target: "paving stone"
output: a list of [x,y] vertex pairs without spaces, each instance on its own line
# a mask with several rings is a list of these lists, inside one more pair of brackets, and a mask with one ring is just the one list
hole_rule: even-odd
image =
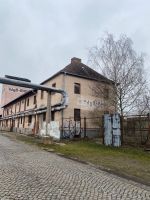
[[131,181],[127,180],[100,170],[94,168],[94,167],[61,157],[52,153],[46,152],[42,150],[35,146],[28,145],[24,143],[10,140],[9,138],[0,135],[0,200],[61,200],[110,200],[118,200],[137,199],[150,200],[150,188],[141,184]]

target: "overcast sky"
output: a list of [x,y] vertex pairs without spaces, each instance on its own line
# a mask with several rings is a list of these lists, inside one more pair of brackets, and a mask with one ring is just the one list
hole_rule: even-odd
[[[130,37],[134,43],[134,47],[137,52],[145,52],[147,55],[147,59],[150,55],[150,0],[0,0],[0,76],[4,76],[5,74],[29,78],[32,82],[39,83],[49,77],[62,68],[69,64],[71,57],[80,57],[86,65],[88,58],[88,49],[96,44],[98,38],[103,36],[105,31],[113,33],[116,37],[123,33]],[[147,67],[149,67],[149,63],[147,61]]]

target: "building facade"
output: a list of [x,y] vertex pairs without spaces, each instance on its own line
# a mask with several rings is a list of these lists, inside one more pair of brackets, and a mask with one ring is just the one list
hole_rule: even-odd
[[[66,122],[69,123],[68,127],[70,128],[70,121],[76,124],[76,129],[84,123],[81,119],[91,117],[93,112],[98,111],[101,113],[107,112],[111,113],[115,109],[108,105],[109,99],[109,95],[112,87],[109,80],[89,67],[83,64],[79,58],[72,58],[71,63],[51,77],[41,83],[41,85],[45,85],[50,87],[54,87],[63,89],[67,92],[68,96],[68,104],[65,109],[60,107],[62,106],[58,106],[62,98],[60,94],[52,92],[51,97],[52,110],[51,115],[51,121],[59,122],[59,128],[63,134],[66,127]],[[46,116],[47,100],[47,92],[45,91],[30,90],[18,97],[9,102],[3,106],[3,115],[0,121],[0,125],[1,129],[31,134],[39,134],[45,125]],[[103,90],[108,93],[104,96],[100,95],[99,96],[95,95],[93,88],[97,85],[97,82]],[[92,127],[92,123],[90,126]]]

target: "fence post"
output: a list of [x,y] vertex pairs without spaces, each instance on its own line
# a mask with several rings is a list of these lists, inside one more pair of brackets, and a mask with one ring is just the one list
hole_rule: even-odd
[[84,117],[84,138],[86,138],[86,117]]
[[62,127],[61,134],[61,138],[63,138],[64,134],[64,122],[63,109],[62,111]]
[[120,119],[121,117],[121,145],[123,145],[123,144],[124,140],[123,142],[124,130],[124,118],[121,114]]
[[102,117],[102,134],[103,144],[104,146],[104,114]]

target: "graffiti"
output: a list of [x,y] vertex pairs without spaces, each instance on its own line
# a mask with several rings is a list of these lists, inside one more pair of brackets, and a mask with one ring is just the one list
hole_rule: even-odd
[[104,104],[103,100],[99,98],[94,99],[96,98],[91,98],[91,99],[87,97],[81,96],[82,97],[78,98],[77,103],[77,105],[82,106],[82,109],[87,110],[85,109],[90,109],[103,108]]
[[68,119],[64,120],[63,125],[63,138],[67,138],[65,139],[69,138],[80,137],[82,131],[81,126],[81,122],[79,121],[75,121],[70,119],[66,120]]
[[24,93],[22,92],[27,92],[27,90],[20,88],[9,88],[9,91],[14,92],[19,92]]

